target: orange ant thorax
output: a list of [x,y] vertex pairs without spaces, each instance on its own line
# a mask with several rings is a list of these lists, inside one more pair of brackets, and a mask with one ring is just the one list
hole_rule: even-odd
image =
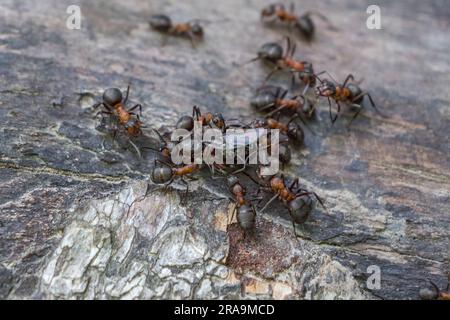
[[277,99],[276,101],[277,105],[287,107],[285,108],[292,109],[296,109],[298,106],[298,101],[290,99]]
[[282,123],[274,119],[270,118],[268,119],[267,120],[267,126],[271,129],[278,129],[283,132],[287,131],[287,127]]
[[344,87],[344,88],[337,86],[336,85],[336,89],[335,98],[338,100],[345,100],[349,98],[351,94],[350,90],[349,89]]
[[291,14],[285,10],[283,9],[277,9],[275,14],[280,20],[285,21],[296,21],[297,19],[297,17],[296,16]]
[[301,72],[305,71],[305,64],[294,59],[288,57],[282,58],[285,65],[295,71]]
[[191,27],[190,27],[189,23],[182,23],[174,25],[170,31],[170,33],[180,33],[178,34],[184,33],[190,30]]
[[188,165],[178,168],[174,168],[173,170],[173,174],[176,176],[183,176],[193,172],[197,169],[198,165],[196,164],[188,164]]

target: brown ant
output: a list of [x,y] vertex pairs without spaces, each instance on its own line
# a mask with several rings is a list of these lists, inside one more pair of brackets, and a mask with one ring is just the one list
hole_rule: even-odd
[[[359,83],[353,83],[354,77],[351,73],[346,78],[343,84],[338,84],[335,80],[331,81],[327,79],[322,80],[318,78],[320,82],[316,89],[316,95],[328,98],[330,118],[332,123],[336,121],[341,110],[341,106],[340,102],[342,102],[358,109],[349,123],[349,127],[353,121],[360,113],[363,107],[362,103],[365,95],[368,97],[372,107],[374,108],[376,112],[383,116],[376,106],[370,94],[360,88]],[[333,119],[332,113],[331,100],[332,99],[334,100],[337,106],[337,113]]]
[[[141,126],[140,115],[130,112],[138,108],[141,114],[142,108],[141,104],[137,104],[131,108],[127,110],[125,106],[129,96],[130,85],[129,87],[128,85],[126,95],[124,100],[121,91],[117,88],[110,88],[104,91],[103,96],[103,101],[98,103],[94,105],[94,109],[102,105],[108,110],[101,113],[112,115],[116,115],[118,119],[120,124],[124,127],[126,131],[129,136],[137,136],[142,133]],[[136,118],[132,117],[136,115]]]
[[303,117],[302,119],[301,114],[311,117],[315,109],[303,95],[298,95],[285,99],[288,91],[280,87],[272,86],[260,87],[249,103],[259,111],[264,111],[268,109],[275,108],[265,116],[270,118],[274,113],[279,113],[284,110],[292,110],[304,124]]
[[315,26],[312,19],[311,20],[311,15],[316,15],[324,21],[331,27],[329,20],[323,15],[317,12],[313,11],[307,12],[301,16],[297,16],[294,12],[295,10],[294,3],[290,3],[290,10],[288,11],[286,10],[284,5],[280,3],[275,3],[277,4],[272,4],[264,8],[261,12],[261,19],[265,22],[279,21],[280,22],[286,24],[291,28],[292,26],[301,33],[306,40],[311,41],[315,33]]
[[179,36],[184,36],[189,38],[193,47],[195,48],[194,40],[201,39],[203,38],[204,32],[202,26],[195,20],[190,22],[184,23],[173,24],[170,18],[166,15],[158,14],[150,17],[149,23],[152,28],[156,30],[170,35]]
[[310,87],[314,87],[316,83],[316,76],[315,76],[312,63],[305,61],[299,61],[293,58],[296,48],[296,44],[291,45],[291,40],[289,37],[285,37],[287,44],[286,52],[280,44],[273,42],[263,44],[257,52],[257,57],[248,61],[251,62],[261,60],[268,62],[276,66],[270,73],[269,73],[264,82],[266,82],[273,76],[275,72],[282,70],[286,70],[292,73],[292,86],[294,86],[296,72],[298,75],[300,80],[305,86],[303,90],[304,95]]
[[[125,107],[129,97],[130,85],[128,85],[125,98],[123,99],[121,90],[117,88],[110,88],[105,90],[102,98],[102,102],[97,103],[92,107],[95,109],[102,105],[106,110],[100,111],[100,113],[109,115],[117,121],[117,123],[114,127],[113,139],[115,139],[117,132],[120,127],[124,128],[125,132],[128,137],[135,137],[142,134],[142,123],[140,120],[140,115],[133,112],[132,111],[138,108],[140,114],[142,111],[142,105],[138,104],[127,110]],[[135,148],[140,158],[141,154],[139,148],[130,140],[129,143]],[[117,128],[117,124],[121,126]]]
[[[307,219],[314,206],[313,195],[325,210],[327,210],[321,198],[315,193],[299,187],[299,178],[295,179],[288,187],[286,184],[286,180],[283,175],[279,176],[275,175],[270,177],[268,181],[263,179],[263,183],[254,179],[251,175],[247,174],[247,176],[260,185],[257,194],[258,195],[262,189],[268,191],[274,195],[264,206],[259,212],[263,212],[275,199],[281,200],[287,208],[291,217],[295,235],[298,236],[295,230],[295,224],[303,224]],[[261,177],[260,174],[257,175]]]
[[235,213],[237,214],[237,220],[241,228],[245,231],[249,231],[253,229],[255,224],[256,212],[254,205],[250,205],[245,198],[246,191],[239,181],[239,179],[235,175],[231,175],[227,177],[227,184],[230,191],[234,198],[232,201],[235,202],[235,207],[234,205],[231,221]]
[[450,300],[450,275],[449,277],[446,289],[444,290],[440,290],[439,288],[433,281],[429,280],[432,286],[432,289],[428,288],[422,288],[419,293],[420,298],[423,300]]
[[299,117],[297,114],[290,118],[286,124],[282,123],[279,119],[271,118],[267,118],[264,120],[255,120],[252,124],[253,127],[257,128],[278,129],[281,133],[285,135],[290,139],[301,144],[304,140],[304,133],[301,127],[297,124],[292,121]]
[[155,159],[154,166],[151,176],[151,180],[156,184],[164,184],[166,188],[173,182],[176,177],[180,178],[180,181],[186,185],[185,198],[188,193],[189,187],[188,183],[184,179],[184,177],[188,177],[192,179],[189,175],[199,170],[201,165],[193,163],[185,165],[180,167],[176,167],[173,165],[163,161]]

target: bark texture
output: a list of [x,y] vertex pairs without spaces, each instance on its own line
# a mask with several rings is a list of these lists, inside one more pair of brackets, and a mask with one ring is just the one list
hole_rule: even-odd
[[[329,123],[327,102],[322,100],[316,120],[311,125],[317,135],[307,134],[304,148],[294,150],[292,164],[284,171],[301,178],[300,183],[324,197],[329,213],[317,208],[305,224],[296,228],[300,238],[294,237],[289,214],[279,202],[257,217],[256,234],[244,238],[235,220],[230,223],[232,209],[223,180],[212,180],[205,174],[191,184],[186,203],[180,203],[181,186],[165,192],[148,183],[153,154],[145,151],[139,160],[126,142],[111,143],[101,131],[92,106],[106,88],[131,86],[131,101],[142,103],[145,134],[136,145],[156,144],[149,128],[173,125],[181,114],[190,113],[193,105],[247,121],[257,116],[248,101],[269,70],[258,63],[237,67],[254,56],[261,43],[282,40],[283,30],[265,28],[259,21],[259,10],[271,1],[60,1],[2,0],[0,10],[0,298],[135,299],[178,298],[371,299],[416,299],[420,286],[426,286],[428,277],[444,288],[450,260],[450,91],[449,35],[450,8],[443,1],[381,1],[382,30],[366,29],[366,9],[371,1],[303,1],[296,4],[298,12],[314,9],[326,14],[338,30],[333,30],[317,20],[317,38],[310,44],[298,40],[297,57],[313,62],[317,71],[328,70],[341,82],[351,72],[371,93],[380,109],[389,116],[385,120],[367,107],[348,131],[346,125],[352,115],[347,109],[332,128]],[[177,22],[195,18],[206,19],[204,42],[194,50],[186,39],[169,38],[163,47],[161,35],[149,29],[147,19],[153,13],[167,13]],[[66,7],[78,3],[83,15],[81,31],[66,29]],[[381,267],[381,288],[377,291],[366,288],[367,267],[373,265]],[[289,78],[279,77],[273,81],[289,85]]]

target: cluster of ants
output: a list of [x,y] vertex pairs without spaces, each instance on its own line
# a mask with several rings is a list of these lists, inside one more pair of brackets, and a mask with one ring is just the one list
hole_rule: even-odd
[[[356,118],[363,108],[363,100],[366,96],[375,110],[379,112],[370,94],[362,89],[350,73],[343,83],[319,78],[323,74],[328,74],[333,79],[326,71],[315,73],[311,62],[294,59],[296,47],[290,37],[285,37],[287,44],[285,49],[278,43],[272,42],[263,44],[258,51],[256,57],[248,62],[260,60],[273,66],[273,70],[268,75],[249,103],[260,112],[267,112],[263,120],[255,120],[247,124],[233,123],[233,119],[226,120],[220,113],[203,112],[195,105],[191,114],[181,116],[176,123],[175,129],[185,129],[192,135],[196,120],[204,128],[216,128],[229,135],[226,129],[238,127],[246,129],[251,128],[278,129],[281,137],[279,157],[281,165],[287,165],[292,157],[288,143],[298,145],[303,143],[305,134],[297,119],[306,127],[306,121],[314,115],[317,100],[321,97],[327,98],[331,123],[335,123],[341,110],[343,104],[353,107],[356,111],[348,125]],[[295,235],[298,236],[295,224],[305,223],[317,201],[326,210],[323,200],[314,192],[306,190],[300,186],[298,178],[290,179],[281,174],[264,176],[260,173],[261,165],[249,173],[250,164],[244,162],[243,166],[214,163],[208,166],[214,178],[216,173],[226,180],[230,200],[234,203],[232,220],[235,214],[239,225],[244,231],[244,235],[254,230],[257,213],[263,212],[269,204],[278,199],[286,206],[291,218]],[[190,144],[192,152],[192,160],[197,149],[204,150],[206,144],[193,145],[191,139],[182,138],[177,141],[171,141],[167,137],[170,132],[162,133],[154,129],[160,143],[157,147],[141,147],[158,153],[150,176],[153,183],[167,187],[175,180],[181,181],[186,187],[185,196],[187,195],[189,185],[186,179],[195,179],[194,175],[207,165],[194,163],[179,165],[172,162],[171,155],[175,148],[186,143]],[[137,104],[127,110],[126,104],[128,99],[130,87],[128,87],[124,98],[120,89],[111,88],[104,91],[103,99],[93,107],[104,106],[101,112],[114,122],[113,137],[120,131],[131,138],[142,135],[141,105]],[[328,22],[327,18],[317,12],[309,12],[299,16],[294,13],[293,4],[288,12],[282,4],[273,4],[261,10],[261,20],[265,23],[277,23],[299,32],[307,40],[313,39],[315,27],[311,16],[315,15]],[[157,31],[170,35],[187,37],[195,48],[195,41],[203,39],[204,31],[198,20],[175,25],[167,15],[155,15],[150,18],[150,26]],[[285,71],[292,75],[292,87],[299,83],[302,93],[287,98],[288,91],[281,87],[265,84],[276,71]],[[448,299],[450,295],[433,284],[433,289],[423,289],[420,294],[423,299]],[[246,176],[258,186],[257,193],[252,196],[247,195],[246,189],[241,181],[240,176]],[[272,196],[262,208],[258,206],[265,197],[259,196],[262,191]],[[314,91],[315,100],[307,99],[307,91]],[[337,113],[333,116],[332,99],[337,107]],[[281,114],[290,116],[286,122],[280,120]],[[140,149],[130,140],[140,157]],[[258,205],[253,203],[259,199]]]

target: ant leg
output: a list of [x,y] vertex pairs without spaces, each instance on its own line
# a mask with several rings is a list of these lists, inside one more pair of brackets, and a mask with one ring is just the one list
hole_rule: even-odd
[[268,104],[263,107],[257,110],[260,111],[264,111],[273,107],[274,107],[275,103],[272,103]]
[[332,80],[336,83],[338,83],[334,78],[328,71],[324,70],[325,71],[322,71],[314,75],[321,83],[323,81],[317,76],[324,74],[328,75],[331,79]]
[[136,104],[136,105],[132,107],[132,108],[128,110],[129,112],[135,110],[137,108],[139,108],[139,115],[142,115],[142,105],[140,104]]
[[347,126],[348,130],[349,129],[352,123],[362,110],[362,106],[358,104],[353,104],[350,106],[357,107],[358,107],[358,109],[356,113],[355,113],[350,121]]
[[196,106],[193,106],[192,118],[193,117],[195,116],[197,120],[198,121],[201,116],[201,112],[199,107],[195,105]]
[[100,102],[93,105],[94,110],[95,109],[99,107],[100,106],[101,106],[105,107],[108,111],[112,113],[113,112],[113,108],[103,102]]
[[291,192],[294,186],[297,187],[298,187],[299,183],[299,178],[297,177],[291,184],[288,189],[289,189]]
[[354,98],[353,101],[357,100],[357,98],[364,96],[364,95],[368,97],[370,102],[372,106],[379,115],[383,117],[388,117],[382,113],[376,106],[371,96],[368,92],[363,92],[363,93],[359,95],[360,96]]
[[190,32],[187,33],[187,34],[191,44],[193,48],[194,49],[196,50],[197,49],[195,43],[194,39],[195,39],[194,35]]
[[308,90],[310,87],[310,81],[308,81],[308,82],[304,87],[303,92],[302,90],[302,95],[305,95]]
[[284,106],[281,106],[272,111],[265,115],[267,116],[264,117],[268,118],[272,116],[274,114],[278,112],[282,112],[280,111],[286,108],[285,104]]
[[337,108],[338,106],[337,111],[335,118],[332,120],[332,124],[334,124],[337,119],[341,109],[341,106],[339,102],[337,101],[336,100]]
[[136,151],[138,155],[138,158],[142,158],[142,155],[138,147],[134,144],[132,140],[130,138],[129,142],[134,148]]
[[126,95],[123,103],[124,105],[127,101],[129,96],[130,87],[130,83],[127,87]]
[[277,72],[281,70],[282,69],[278,66],[276,66],[266,77],[263,83],[264,84]]
[[261,214],[270,204],[271,203],[277,198],[278,198],[278,194],[275,194],[264,206],[260,211]]
[[333,123],[332,110],[331,101],[329,97],[327,97],[329,105],[329,113],[331,122]]
[[167,144],[167,143],[161,134],[155,129],[152,130],[157,134],[157,135],[161,142],[162,142],[163,146],[166,146]]
[[350,81],[354,81],[354,76],[351,74],[349,74],[346,78],[342,86],[344,88],[345,88],[349,80]]

